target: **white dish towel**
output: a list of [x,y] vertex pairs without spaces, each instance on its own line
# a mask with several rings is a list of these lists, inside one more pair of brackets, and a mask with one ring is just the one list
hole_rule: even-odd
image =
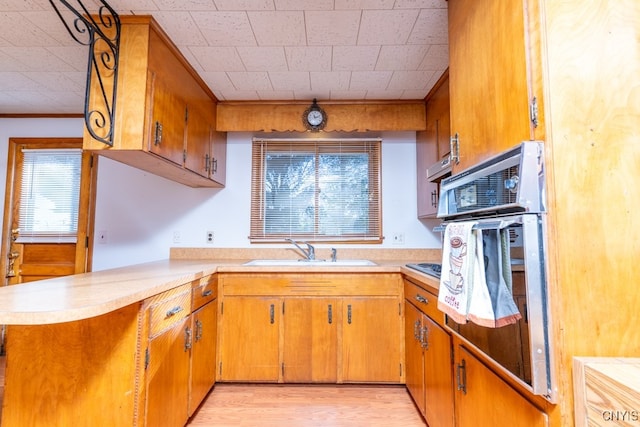
[[445,229],[442,256],[443,256],[438,301],[438,308],[459,324],[466,323],[474,276],[474,260],[476,252],[476,240],[473,231],[476,222],[459,222],[447,224]]
[[438,308],[459,324],[463,324],[470,321],[485,327],[496,328],[517,322],[521,317],[512,295],[511,283],[510,252],[507,229],[474,230],[475,222],[448,223],[444,235],[442,268],[438,302]]

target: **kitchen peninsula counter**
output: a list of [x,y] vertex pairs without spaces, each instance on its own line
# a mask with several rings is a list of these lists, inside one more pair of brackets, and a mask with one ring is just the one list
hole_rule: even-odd
[[[213,273],[253,272],[357,273],[386,272],[403,273],[428,283],[437,289],[437,280],[403,266],[408,262],[422,261],[435,258],[437,250],[405,250],[379,251],[383,256],[375,257],[377,250],[359,251],[355,255],[363,255],[377,264],[372,266],[249,266],[242,265],[252,259],[292,258],[291,253],[271,250],[257,252],[244,250],[197,250],[182,249],[173,252],[170,259],[22,284],[0,288],[0,324],[15,325],[43,325],[87,319],[109,313]],[[222,254],[234,256],[239,258],[224,258]],[[183,256],[196,256],[187,259]]]
[[[223,252],[227,253],[227,258],[208,252],[207,256],[175,257],[166,260],[9,286],[0,289],[0,322],[7,325],[7,362],[1,426],[81,424],[88,419],[94,420],[96,425],[113,426],[144,426],[148,417],[155,413],[145,402],[158,398],[150,395],[159,365],[174,367],[182,372],[189,368],[190,363],[175,363],[165,355],[165,344],[178,349],[176,354],[192,354],[182,349],[185,339],[182,335],[185,326],[192,329],[201,310],[197,310],[196,300],[217,297],[215,274],[261,276],[283,273],[322,274],[365,274],[369,276],[396,274],[418,276],[422,282],[437,287],[437,280],[403,266],[408,262],[429,261],[422,252],[415,257],[400,253],[398,258],[372,256],[375,251],[364,257],[346,257],[341,259],[370,259],[377,264],[372,266],[244,266],[248,260],[279,258],[273,254]],[[211,291],[196,291],[204,283]],[[285,252],[280,258],[298,259]]]

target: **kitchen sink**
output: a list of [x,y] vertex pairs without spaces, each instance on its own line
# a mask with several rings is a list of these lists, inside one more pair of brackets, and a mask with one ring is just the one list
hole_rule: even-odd
[[357,259],[350,259],[332,261],[330,260],[314,260],[298,259],[294,260],[288,259],[256,259],[243,264],[246,266],[316,266],[328,267],[349,266],[375,266],[377,264],[369,260]]

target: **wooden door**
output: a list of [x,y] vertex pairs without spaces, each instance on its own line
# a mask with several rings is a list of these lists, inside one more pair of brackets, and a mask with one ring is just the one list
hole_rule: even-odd
[[[8,160],[4,215],[1,269],[6,276],[5,285],[10,285],[90,271],[90,224],[93,220],[92,199],[92,183],[94,179],[91,154],[86,152],[81,154],[80,184],[78,196],[71,196],[70,203],[77,199],[78,207],[77,216],[61,219],[55,217],[58,208],[44,195],[34,194],[33,201],[22,200],[23,173],[26,180],[31,174],[24,164],[25,150],[53,150],[82,149],[82,139],[58,138],[37,139],[23,138],[11,138],[9,142]],[[77,221],[77,231],[57,234],[47,231],[47,225],[42,225],[50,218],[59,221]],[[30,202],[33,208],[35,220],[21,225],[20,213],[22,205],[27,206]],[[58,163],[44,160],[38,162],[39,167],[48,169],[60,167]],[[70,180],[75,179],[72,175],[68,175]]]
[[146,426],[151,427],[158,426],[169,427],[174,426],[181,427],[186,424],[188,417],[188,397],[189,359],[190,353],[186,347],[191,331],[189,323],[191,317],[186,317],[169,329],[149,341],[149,363],[146,374],[147,380],[147,397]]
[[[205,108],[200,108],[198,104],[189,105],[185,148],[186,152],[185,159],[185,168],[209,179],[212,165],[211,155],[212,134],[215,123],[212,116],[213,112],[208,112]],[[209,108],[213,111],[214,107],[213,103],[210,103]]]
[[459,136],[460,163],[454,166],[454,172],[462,170],[480,161],[514,146],[523,141],[532,139],[534,132],[529,116],[530,90],[530,79],[527,65],[529,52],[525,24],[525,5],[528,0],[450,0],[448,4],[449,23],[450,93],[451,133]]
[[218,378],[223,381],[272,382],[277,382],[279,377],[279,331],[281,307],[281,299],[273,297],[251,297],[229,296],[224,298],[221,309],[220,350]]
[[209,391],[215,382],[216,331],[217,329],[217,302],[214,300],[193,313],[191,326],[193,333],[192,338],[191,361],[191,374],[189,400],[189,417],[193,414]]
[[401,312],[401,299],[394,297],[351,297],[343,299],[343,310],[342,373],[344,382],[384,382],[399,383],[403,378],[402,355],[403,341],[402,343],[403,328]]
[[541,427],[549,425],[547,415],[528,401],[500,378],[465,348],[460,345],[455,348],[455,360],[458,383],[455,394],[457,427],[491,427],[500,425],[518,427]]
[[210,178],[222,186],[224,186],[226,182],[226,163],[227,141],[227,133],[213,130],[211,138],[212,143],[211,150],[211,171]]
[[422,320],[426,345],[424,355],[424,373],[425,395],[425,418],[430,426],[454,426],[454,387],[452,371],[452,352],[451,337],[445,330],[426,315],[422,315]]
[[405,379],[407,388],[421,413],[425,415],[425,376],[424,372],[425,366],[423,351],[420,339],[422,327],[422,313],[414,306],[408,302],[405,302]]
[[184,145],[187,114],[186,102],[178,96],[161,76],[151,73],[150,76],[153,80],[151,117],[149,129],[148,150],[178,165],[183,165],[184,161]]
[[341,312],[338,298],[310,297],[287,298],[284,303],[283,327],[283,382],[287,383],[304,382],[308,383],[313,382],[335,383],[337,379],[337,333]]

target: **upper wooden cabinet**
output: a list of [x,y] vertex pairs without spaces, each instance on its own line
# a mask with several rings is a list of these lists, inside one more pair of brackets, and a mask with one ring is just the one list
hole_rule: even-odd
[[523,141],[542,137],[540,122],[537,128],[532,123],[530,112],[535,97],[540,112],[541,95],[533,92],[531,77],[531,47],[529,43],[527,0],[498,1],[482,0],[452,0],[448,2],[449,24],[449,51],[450,55],[449,70],[451,126],[451,135],[458,135],[460,163],[452,165],[455,173],[516,145]]
[[[223,187],[226,156],[226,134],[216,131],[216,98],[155,21],[150,16],[121,16],[122,23],[117,94],[115,109],[113,147],[109,146],[92,138],[85,129],[83,148],[98,151],[102,155],[146,171],[192,187]],[[94,85],[98,84],[94,78]]]
[[417,186],[417,218],[431,218],[436,216],[439,196],[439,183],[429,181],[427,172],[428,168],[449,155],[450,151],[450,137],[449,86],[448,73],[445,73],[428,96],[426,103],[426,116],[427,122],[425,131],[418,131],[416,135]]

